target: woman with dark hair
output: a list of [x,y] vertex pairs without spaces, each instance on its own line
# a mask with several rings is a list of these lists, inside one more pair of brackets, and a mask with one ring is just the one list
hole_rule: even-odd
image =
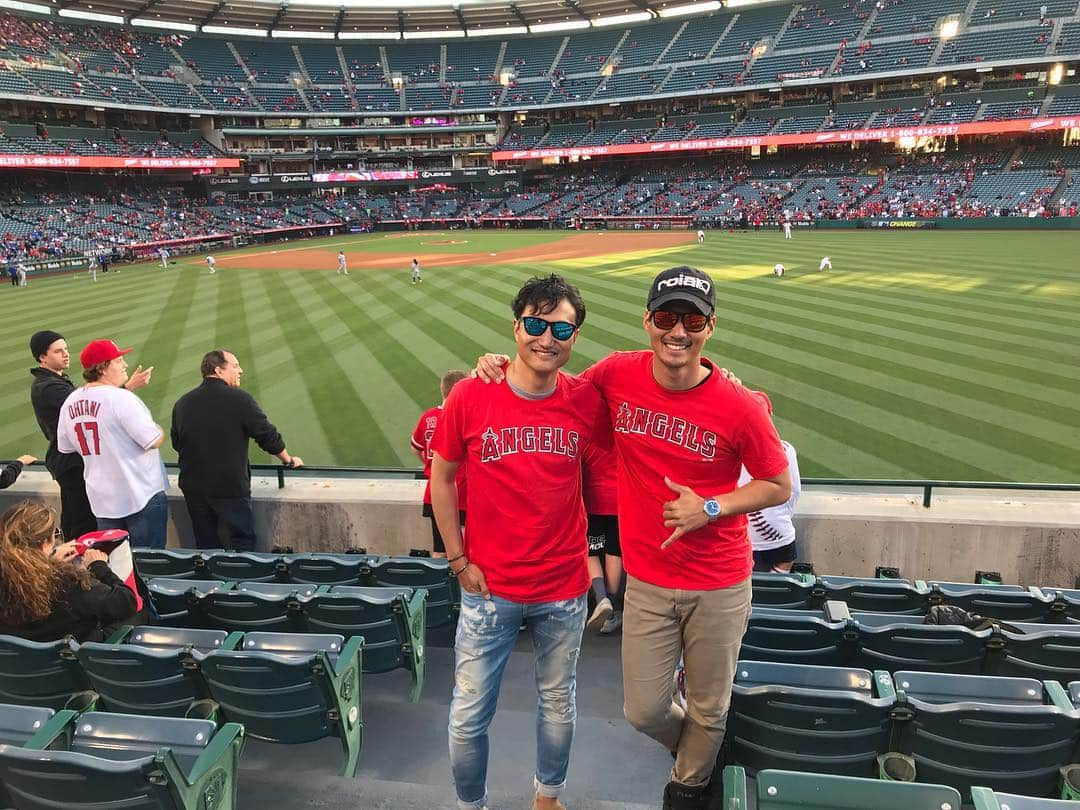
[[80,642],[103,640],[111,628],[125,620],[134,620],[137,606],[135,595],[108,566],[106,553],[90,548],[82,556],[83,568],[71,562],[75,555],[74,542],[54,547],[57,519],[54,511],[38,501],[22,501],[0,515],[0,633],[17,636],[36,641],[53,641],[70,635]]

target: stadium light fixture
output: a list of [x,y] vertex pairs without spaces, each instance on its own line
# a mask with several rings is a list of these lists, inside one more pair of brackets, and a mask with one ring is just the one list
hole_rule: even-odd
[[587,20],[568,20],[560,22],[539,24],[529,26],[530,33],[540,33],[582,29],[590,27],[591,23]]
[[320,39],[326,40],[330,40],[334,39],[334,33],[330,31],[292,30],[281,30],[275,29],[270,32],[272,38]]
[[23,2],[19,0],[0,0],[0,8],[5,8],[38,14],[51,15],[51,7],[35,3]]
[[1065,73],[1065,67],[1063,63],[1057,63],[1052,66],[1048,72],[1047,83],[1051,85],[1059,85],[1063,80]]
[[465,38],[465,32],[459,29],[446,29],[442,30],[428,30],[406,31],[403,34],[403,38],[407,40],[414,39],[440,39],[461,38]]
[[713,0],[710,2],[698,3],[685,5],[673,6],[659,9],[658,12],[661,18],[684,16],[715,11],[722,8],[722,4],[717,0]]
[[349,32],[343,31],[338,34],[339,40],[399,40],[401,35],[397,32],[381,31],[353,31]]
[[508,27],[497,28],[468,29],[466,34],[470,37],[479,37],[504,35],[526,34],[530,32],[526,26],[506,26]]
[[960,21],[956,18],[951,18],[944,21],[941,25],[939,31],[939,38],[945,40],[955,37],[958,33]]
[[263,29],[243,27],[205,25],[201,27],[202,33],[262,38],[267,37],[267,31]]
[[603,17],[596,17],[591,20],[593,26],[600,27],[634,23],[652,19],[652,15],[647,12],[643,11],[633,13]]
[[133,26],[165,30],[176,30],[188,32],[197,32],[198,26],[194,24],[155,19],[141,18],[133,18],[129,21]]
[[104,14],[94,12],[82,11],[77,9],[63,8],[58,11],[58,15],[62,17],[123,25],[125,21],[123,17],[118,15]]

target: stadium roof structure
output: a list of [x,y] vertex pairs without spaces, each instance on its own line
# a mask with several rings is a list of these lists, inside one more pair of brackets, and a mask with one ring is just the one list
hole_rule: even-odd
[[[442,39],[567,31],[713,12],[723,7],[720,0],[2,0],[0,6],[80,20],[132,25],[184,33],[199,31],[237,36],[327,39]],[[729,5],[750,4],[761,0],[737,0]]]

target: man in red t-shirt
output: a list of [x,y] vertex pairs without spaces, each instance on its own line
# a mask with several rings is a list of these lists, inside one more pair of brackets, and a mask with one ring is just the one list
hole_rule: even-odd
[[[582,374],[599,389],[610,412],[617,460],[620,541],[627,578],[623,632],[624,712],[632,725],[665,745],[677,756],[664,797],[664,808],[702,810],[721,784],[709,785],[724,734],[737,656],[750,611],[752,556],[745,513],[786,502],[791,489],[786,457],[768,413],[757,397],[700,354],[716,326],[714,282],[695,268],[677,267],[663,271],[652,281],[642,322],[652,350],[613,353]],[[672,679],[681,654],[685,663],[687,710],[672,701]],[[482,378],[501,381],[504,356],[486,355],[476,370]],[[743,465],[755,479],[740,488],[737,483]]]
[[[412,434],[409,447],[424,466],[424,474],[428,482],[425,487],[423,498],[422,515],[430,519],[432,530],[432,558],[446,558],[445,547],[431,508],[430,476],[433,453],[431,445],[443,404],[425,410],[420,418]],[[443,403],[456,383],[467,378],[469,373],[459,370],[452,370],[445,373],[441,379],[440,386]],[[465,521],[466,490],[465,485],[465,467],[460,466],[457,478],[459,517],[461,524]]]
[[[523,620],[527,620],[535,651],[538,704],[534,810],[566,810],[558,798],[564,788],[576,714],[575,695],[576,665],[584,626],[589,580],[586,565],[586,520],[581,487],[581,455],[592,443],[610,444],[610,427],[604,405],[593,384],[559,371],[568,360],[586,311],[577,290],[555,275],[529,280],[512,303],[517,354],[506,370],[507,385],[488,386],[476,379],[457,384],[446,401],[431,445],[434,452],[431,475],[432,508],[444,541],[451,569],[462,587],[462,602],[455,643],[455,684],[450,710],[449,735],[450,758],[459,808],[485,807],[489,725],[494,715],[502,675]],[[458,517],[456,474],[462,466],[467,470],[468,490],[464,539]]]

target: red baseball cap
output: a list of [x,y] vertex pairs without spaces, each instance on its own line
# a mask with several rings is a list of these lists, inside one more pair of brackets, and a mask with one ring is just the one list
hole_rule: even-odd
[[133,349],[131,348],[121,350],[112,340],[104,339],[96,339],[87,344],[80,354],[80,361],[83,368],[88,368],[92,366],[107,362],[127,354]]

